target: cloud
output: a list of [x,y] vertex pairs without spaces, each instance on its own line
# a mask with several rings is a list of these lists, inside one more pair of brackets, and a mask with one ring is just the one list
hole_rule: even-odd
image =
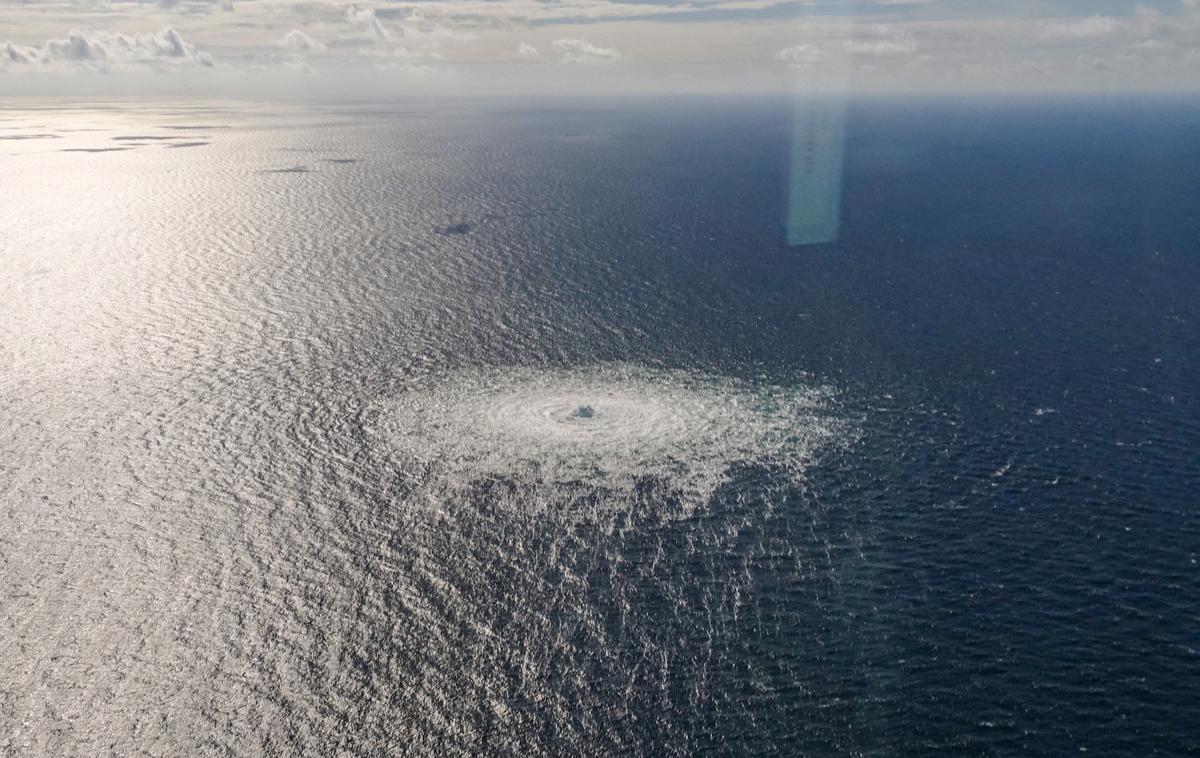
[[623,56],[616,49],[599,47],[584,39],[559,39],[552,42],[553,47],[563,53],[562,61],[566,63],[609,63],[621,60]]
[[791,68],[798,70],[805,70],[810,68],[821,60],[824,56],[823,50],[813,45],[807,44],[799,44],[778,51],[775,55],[775,59],[785,62]]
[[[473,35],[458,31],[426,17],[416,9],[408,10],[392,8],[374,9],[354,5],[346,8],[344,20],[358,31],[350,36],[331,28],[331,36],[326,38],[326,47],[336,53],[338,49],[352,49],[361,57],[376,59],[396,58],[433,60],[443,58],[441,50],[445,44],[471,39]],[[405,69],[411,73],[429,73],[413,68]],[[385,17],[389,22],[386,28],[382,22]],[[388,70],[401,70],[396,65]],[[368,32],[369,36],[362,34],[363,29]]]
[[[532,64],[543,62],[589,64],[597,76],[585,85],[599,90],[619,86],[661,90],[738,91],[796,86],[786,72],[855,73],[854,86],[867,90],[1084,89],[1097,88],[1200,90],[1200,71],[1193,65],[1200,51],[1200,0],[1137,0],[1122,8],[1083,7],[1077,0],[1054,0],[1055,15],[1027,11],[1024,0],[1000,0],[985,7],[956,0],[746,0],[304,0],[237,1],[237,14],[218,12],[231,0],[0,0],[0,69],[137,71],[210,64],[213,60],[193,44],[220,56],[222,69],[275,69],[281,60],[318,60],[331,91],[352,85],[366,91],[375,89],[372,66],[435,64],[441,78],[465,90],[579,88],[579,67]],[[110,32],[65,30],[72,27],[144,31],[162,29],[166,17],[189,41],[171,42],[172,30],[127,37]],[[4,88],[23,92],[36,86],[7,76]],[[232,77],[207,77],[204,86],[233,88]],[[822,77],[801,75],[800,87],[824,86]],[[837,7],[835,14],[801,12],[807,6]],[[608,76],[636,70],[637,77]],[[125,86],[110,76],[112,88]]]
[[853,55],[881,57],[891,56],[908,55],[915,53],[918,49],[914,43],[891,40],[848,40],[845,44],[845,51]]
[[473,35],[453,28],[435,20],[428,18],[418,10],[414,8],[400,21],[398,27],[400,35],[404,38],[407,43],[425,47],[436,47],[445,42],[471,39]]
[[1074,40],[1096,40],[1109,38],[1118,34],[1121,30],[1121,23],[1115,18],[1097,15],[1085,18],[1054,22],[1047,24],[1043,27],[1043,36],[1051,39]]
[[414,49],[398,45],[389,45],[364,48],[360,48],[358,52],[363,57],[376,60],[400,59],[407,60],[437,60],[442,57],[439,52]]
[[311,37],[302,31],[297,29],[292,29],[277,43],[282,47],[291,51],[300,53],[309,52],[319,52],[325,50],[325,45]]
[[352,5],[346,9],[346,19],[349,24],[367,30],[375,41],[386,41],[390,36],[373,9],[363,8]]
[[0,43],[0,63],[23,64],[39,64],[43,66],[67,66],[95,70],[110,70],[141,66],[169,66],[192,65],[210,67],[215,64],[211,55],[184,41],[180,34],[170,26],[158,32],[131,36],[113,32],[72,30],[65,38],[47,40],[40,48],[18,45],[12,42]]
[[918,52],[919,48],[914,38],[906,31],[886,26],[876,26],[860,36],[844,41],[844,51],[852,55],[875,57],[910,56]]
[[207,14],[216,9],[224,11],[234,11],[232,0],[73,0],[77,2],[81,2],[93,4],[103,4],[106,10],[127,10],[131,3],[137,3],[143,5],[152,5],[161,11],[171,11],[192,14]]
[[426,65],[410,63],[394,62],[381,62],[374,65],[375,68],[379,70],[421,76],[434,76],[438,73],[436,69]]
[[23,64],[28,64],[37,63],[40,59],[38,50],[32,47],[19,45],[10,41],[0,44],[0,64],[8,63]]

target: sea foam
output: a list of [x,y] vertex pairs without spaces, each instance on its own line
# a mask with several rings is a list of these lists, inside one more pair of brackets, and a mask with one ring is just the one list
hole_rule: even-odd
[[738,464],[765,467],[791,480],[800,478],[819,450],[846,438],[847,424],[836,415],[833,389],[826,387],[762,383],[697,372],[654,369],[621,364],[558,370],[507,368],[466,371],[431,377],[402,394],[385,414],[385,433],[396,444],[412,475],[436,486],[433,491],[470,488],[485,480],[501,480],[520,493],[519,501],[545,503],[591,492],[614,506],[649,488],[690,509],[707,501]]

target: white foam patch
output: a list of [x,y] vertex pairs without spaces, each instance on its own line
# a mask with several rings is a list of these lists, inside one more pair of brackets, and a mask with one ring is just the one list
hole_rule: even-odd
[[483,480],[499,478],[517,484],[526,500],[531,486],[542,496],[592,489],[609,501],[619,502],[648,484],[662,488],[675,500],[692,505],[704,504],[738,464],[766,466],[791,478],[801,477],[819,450],[846,437],[846,426],[834,413],[833,393],[829,388],[762,384],[695,372],[662,371],[626,365],[610,365],[567,370],[497,369],[435,376],[404,393],[384,415],[384,431],[409,461],[415,476],[434,480],[444,488],[465,488]]

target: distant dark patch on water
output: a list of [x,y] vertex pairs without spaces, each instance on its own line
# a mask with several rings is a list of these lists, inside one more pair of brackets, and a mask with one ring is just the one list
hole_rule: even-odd
[[222,129],[227,129],[232,128],[226,125],[202,125],[172,125],[159,127],[163,129],[174,130],[199,130]]
[[466,222],[460,222],[443,227],[438,230],[440,234],[449,235],[464,235],[468,234],[473,230],[474,226],[473,224]]
[[0,140],[19,140],[42,139],[55,139],[60,138],[61,135],[44,133],[46,134],[28,134],[6,135],[0,135]]
[[118,147],[90,148],[65,148],[60,150],[60,152],[72,152],[95,153],[115,152],[131,150],[138,146],[122,146]]
[[180,148],[202,146],[210,144],[209,142],[199,141],[194,142],[179,142],[166,145],[169,148]]
[[261,170],[256,173],[271,174],[309,173],[312,170],[306,166],[299,165],[285,168],[267,169]]
[[336,164],[354,164],[360,162],[360,159],[350,158],[330,158],[325,160],[324,158],[325,162]]
[[183,139],[185,138],[175,135],[124,135],[111,138],[116,141],[167,141]]

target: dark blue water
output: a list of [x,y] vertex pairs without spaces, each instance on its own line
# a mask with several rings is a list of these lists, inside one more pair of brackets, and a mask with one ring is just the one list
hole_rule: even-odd
[[786,251],[768,240],[770,199],[779,191],[766,152],[711,151],[716,175],[741,180],[705,202],[708,218],[742,197],[754,200],[724,213],[739,220],[708,258],[731,294],[720,348],[733,362],[794,362],[869,397],[864,439],[851,459],[813,478],[832,530],[858,535],[860,541],[843,557],[833,602],[837,616],[819,650],[829,676],[830,718],[796,743],[862,752],[1064,754],[1086,747],[1105,754],[1184,753],[1199,748],[1200,610],[1197,579],[1200,412],[1194,388],[1199,369],[1200,110],[1179,103],[1093,102],[1065,103],[859,103],[849,120],[842,238],[836,245]]
[[[8,344],[0,523],[7,523],[0,742],[14,753],[316,754],[402,752],[542,754],[1180,755],[1200,748],[1200,104],[1149,99],[852,101],[847,120],[841,231],[837,242],[796,248],[783,244],[791,130],[788,103],[743,101],[330,109],[300,119],[205,110],[200,123],[234,125],[191,150],[24,158],[21,199],[4,214]],[[480,439],[514,441],[481,451],[460,414],[528,406],[563,380],[599,396],[560,398],[568,414],[589,406],[603,420],[615,364],[632,385],[598,447],[626,469],[675,446],[681,471],[728,460],[703,498],[658,469],[623,484],[547,482],[564,442],[482,420]],[[752,415],[726,429],[716,408],[798,385],[820,388],[838,437],[798,465]],[[444,411],[449,431],[425,436],[394,421],[394,406]],[[477,467],[449,484],[426,473],[453,458]],[[70,226],[49,223],[64,191],[78,193]],[[102,193],[65,179],[99,171],[118,179]],[[634,431],[651,437],[652,452],[625,449]],[[701,435],[671,431],[674,417],[702,424]]]
[[823,502],[839,504],[838,517],[864,538],[864,561],[839,586],[855,619],[835,647],[837,660],[866,659],[887,674],[846,679],[871,750],[1064,754],[1085,746],[1109,755],[1196,750],[1197,624],[1197,403],[1192,386],[1198,373],[1196,202],[1200,179],[1194,109],[1143,103],[859,106],[849,134],[844,232],[841,243],[791,262],[774,258],[770,295],[783,315],[788,294],[811,317],[779,328],[782,343],[846,381],[895,398],[872,407],[861,455],[874,464],[850,477],[831,475]]

